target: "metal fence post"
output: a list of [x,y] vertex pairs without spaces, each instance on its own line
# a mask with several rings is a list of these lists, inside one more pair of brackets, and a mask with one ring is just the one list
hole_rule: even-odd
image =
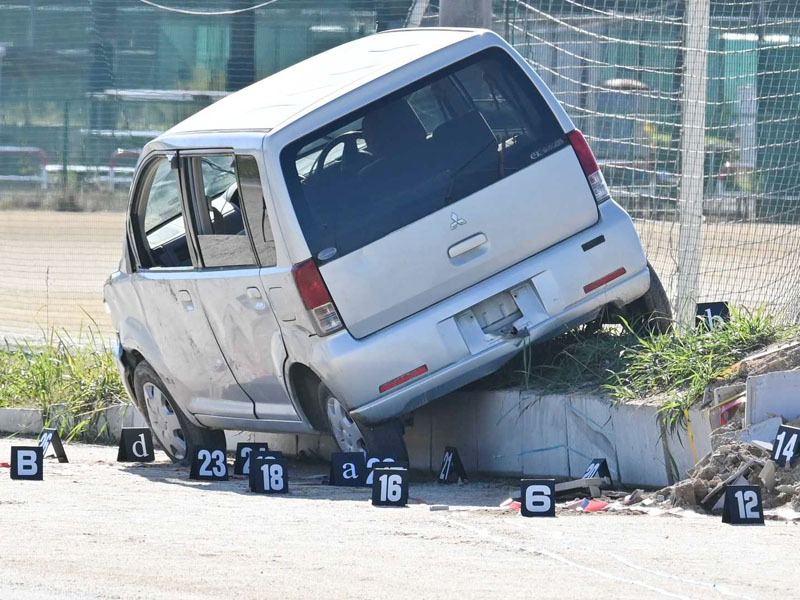
[[692,327],[699,291],[699,274],[702,261],[703,242],[702,221],[703,212],[706,97],[708,62],[708,48],[710,21],[710,0],[687,0],[684,19],[685,33],[685,53],[682,98],[681,173],[678,202],[680,227],[675,315],[680,327]]

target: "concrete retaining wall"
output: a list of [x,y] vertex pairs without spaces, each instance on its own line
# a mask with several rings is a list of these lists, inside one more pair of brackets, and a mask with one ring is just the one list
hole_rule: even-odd
[[[656,408],[651,406],[616,405],[604,397],[590,394],[550,395],[508,390],[504,391],[458,391],[413,413],[413,423],[406,427],[406,440],[413,469],[438,471],[445,446],[456,446],[468,472],[515,476],[543,476],[561,478],[580,478],[593,457],[606,457],[615,482],[630,486],[662,487],[685,475],[698,459],[710,451],[710,419],[707,411],[690,410],[691,434],[669,435],[664,432]],[[239,441],[261,441],[289,456],[304,452],[327,458],[336,448],[331,436],[271,434],[227,432],[228,445],[232,450]],[[37,435],[42,427],[41,415],[33,409],[0,409],[0,430]],[[106,413],[109,431],[116,440],[121,426],[144,426],[144,418],[131,406],[114,408]]]
[[616,405],[604,397],[590,394],[544,395],[518,391],[470,392],[455,393],[415,412],[413,425],[406,428],[406,439],[413,468],[435,470],[439,468],[445,445],[456,446],[468,471],[519,476],[547,476],[561,478],[579,478],[593,457],[607,457],[614,480],[630,486],[662,487],[672,482],[675,470],[683,477],[699,458],[710,451],[710,424],[707,411],[690,411],[692,438],[685,432],[678,436],[665,436],[655,406]]

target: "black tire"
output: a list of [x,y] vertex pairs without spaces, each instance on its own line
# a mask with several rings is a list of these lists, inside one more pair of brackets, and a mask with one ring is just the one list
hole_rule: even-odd
[[[226,448],[226,439],[223,431],[203,428],[193,424],[185,416],[158,375],[147,361],[141,361],[134,371],[133,384],[138,407],[153,432],[153,436],[172,461],[179,464],[188,465],[197,447],[207,447]],[[169,429],[170,440],[164,432],[164,428],[158,422],[171,421],[172,413],[177,420],[177,427]],[[153,406],[159,402],[171,413],[167,417],[151,414]],[[163,396],[158,401],[152,395],[153,390],[148,386],[153,386]],[[184,449],[180,447],[178,440],[183,440]],[[157,427],[153,426],[155,420]]]
[[[408,454],[406,445],[403,437],[404,428],[398,419],[375,425],[369,425],[354,420],[344,406],[332,393],[325,384],[320,382],[317,389],[318,404],[321,412],[324,417],[327,429],[333,436],[341,451],[363,451],[367,456],[383,459],[392,458],[400,462],[408,462]],[[337,429],[331,421],[332,415],[329,409],[329,402],[331,398],[338,402],[341,412],[333,413],[346,420],[347,426],[351,425],[356,428],[362,440],[354,440],[349,443],[343,441],[335,430]]]
[[648,261],[648,266],[650,274],[650,287],[644,295],[625,307],[625,315],[629,324],[634,331],[638,333],[644,332],[654,334],[667,333],[673,324],[673,317],[670,303],[665,290],[653,266]]

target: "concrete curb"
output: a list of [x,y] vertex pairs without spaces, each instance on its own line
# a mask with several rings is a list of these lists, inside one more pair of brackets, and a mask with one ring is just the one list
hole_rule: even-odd
[[[281,434],[265,434],[236,431],[226,431],[228,450],[235,450],[238,442],[266,442],[272,450],[280,450],[290,456],[296,456],[302,452],[320,455],[325,458],[329,458],[331,453],[337,450],[334,440],[329,436]],[[122,427],[147,427],[147,422],[135,406],[131,404],[111,406],[101,415],[91,433],[95,435],[102,430],[102,439],[115,443],[119,441]],[[45,425],[41,410],[25,408],[0,408],[0,432],[31,436],[38,436]]]
[[20,408],[0,408],[0,432],[17,433],[21,435],[38,435],[43,427],[43,419],[40,411],[36,409]]
[[[494,475],[555,477],[567,479],[581,477],[593,457],[607,458],[614,482],[629,486],[662,487],[686,476],[686,471],[711,450],[710,441],[711,426],[708,410],[690,410],[691,434],[667,435],[655,406],[616,404],[599,395],[582,393],[558,395],[513,390],[456,392],[413,413],[413,423],[406,427],[405,436],[412,468],[433,472],[438,471],[445,446],[456,446],[467,471]],[[228,431],[226,435],[229,450],[233,450],[238,442],[265,442],[272,448],[293,457],[301,453],[315,454],[326,459],[337,449],[331,436],[274,434]],[[43,427],[39,410],[0,408],[0,431],[37,435]],[[107,425],[108,438],[118,442],[121,426],[147,426],[135,406],[111,406],[98,426]]]

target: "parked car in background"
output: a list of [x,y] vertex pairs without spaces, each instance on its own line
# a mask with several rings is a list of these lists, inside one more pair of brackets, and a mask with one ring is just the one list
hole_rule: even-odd
[[126,386],[161,444],[175,461],[184,461],[196,445],[222,445],[224,429],[270,432],[331,432],[342,450],[405,459],[401,416],[500,367],[525,345],[596,319],[609,306],[639,320],[657,312],[668,318],[669,305],[628,215],[613,200],[586,140],[532,68],[499,36],[484,30],[424,29],[389,32],[347,43],[291,67],[212,104],[146,145],[133,179],[123,260],[104,288],[118,335],[116,354]]

